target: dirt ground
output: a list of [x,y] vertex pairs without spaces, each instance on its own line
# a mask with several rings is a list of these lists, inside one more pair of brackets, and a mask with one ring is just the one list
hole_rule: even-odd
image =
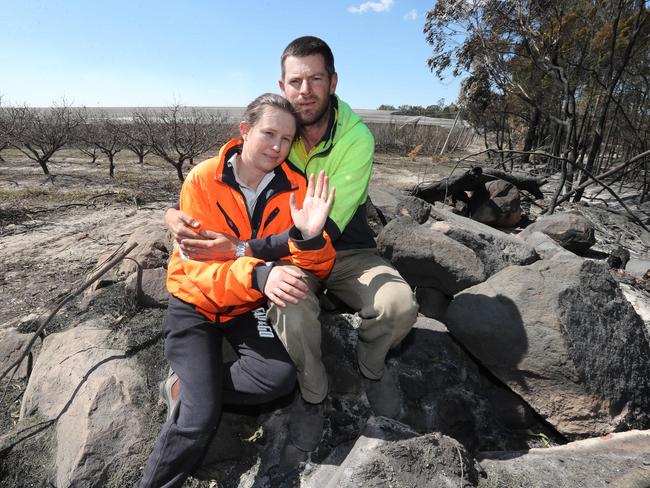
[[0,299],[4,305],[0,309],[0,324],[38,312],[77,286],[96,265],[98,256],[113,251],[126,241],[133,228],[147,220],[160,220],[165,208],[175,201],[180,185],[170,165],[150,159],[140,166],[127,154],[118,162],[115,179],[108,178],[108,163],[100,162],[93,164],[73,152],[59,153],[49,168],[54,180],[49,181],[35,163],[10,153],[2,153],[7,162],[0,162],[0,286]]

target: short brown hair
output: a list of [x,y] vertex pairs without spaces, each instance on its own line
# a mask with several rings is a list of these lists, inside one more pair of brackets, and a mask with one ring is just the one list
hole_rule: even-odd
[[258,122],[267,106],[276,108],[286,112],[293,116],[296,124],[297,133],[300,126],[298,115],[292,105],[283,97],[277,94],[271,93],[264,93],[253,100],[247,107],[242,117],[242,121],[252,127]]
[[281,57],[281,72],[283,80],[285,75],[285,68],[284,64],[287,57],[291,56],[298,57],[304,57],[316,54],[321,55],[324,60],[326,70],[330,79],[335,74],[334,57],[330,47],[320,38],[312,36],[303,36],[292,41],[284,50]]

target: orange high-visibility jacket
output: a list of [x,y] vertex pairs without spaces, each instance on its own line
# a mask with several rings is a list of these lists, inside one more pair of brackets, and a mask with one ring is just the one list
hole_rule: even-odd
[[[252,238],[269,236],[290,230],[289,249],[291,254],[284,259],[301,268],[309,271],[322,279],[327,277],[334,263],[335,252],[327,232],[308,240],[302,240],[301,233],[293,226],[289,202],[290,194],[295,192],[298,206],[302,206],[306,191],[307,182],[304,175],[284,161],[276,168],[274,177],[258,198],[253,215],[249,216],[244,196],[235,180],[233,168],[227,161],[236,153],[241,151],[242,139],[233,139],[222,147],[218,156],[202,162],[190,171],[183,185],[180,196],[180,209],[201,223],[201,229],[225,233],[244,241]],[[226,261],[197,261],[181,257],[177,247],[168,265],[167,286],[169,293],[184,301],[195,305],[197,310],[213,321],[223,322],[262,305],[265,300],[262,290],[257,289],[259,276],[264,276],[259,281],[265,282],[271,264],[254,257],[243,257]]]

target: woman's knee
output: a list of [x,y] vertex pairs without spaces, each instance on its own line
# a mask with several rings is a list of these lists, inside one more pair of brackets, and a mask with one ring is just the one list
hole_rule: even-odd
[[296,367],[289,361],[274,361],[273,364],[269,365],[268,388],[268,394],[269,400],[277,399],[290,393],[294,388],[297,380]]
[[177,420],[177,424],[184,429],[209,432],[217,425],[221,414],[220,402],[216,399],[199,400],[199,401],[180,403]]

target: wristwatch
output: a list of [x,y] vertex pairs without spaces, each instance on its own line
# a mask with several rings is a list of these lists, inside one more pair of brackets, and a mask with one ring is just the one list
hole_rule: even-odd
[[235,259],[246,256],[246,241],[239,241],[236,247],[235,252]]

